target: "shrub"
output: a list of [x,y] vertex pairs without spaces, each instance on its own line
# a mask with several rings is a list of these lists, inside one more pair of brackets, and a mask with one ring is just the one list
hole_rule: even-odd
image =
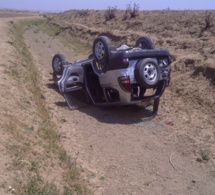
[[213,26],[213,18],[212,13],[207,11],[206,13],[205,20],[205,30],[204,28],[205,31]]
[[126,20],[129,16],[129,10],[126,8],[124,15],[123,20]]
[[85,17],[89,16],[89,11],[87,10],[78,10],[77,13],[78,16],[81,17]]
[[116,17],[117,6],[116,8],[116,6],[110,7],[112,6],[109,6],[106,11],[105,14],[105,18],[106,20],[110,20]]
[[126,5],[125,16],[124,14],[124,19],[127,19],[129,14],[131,18],[133,18],[137,16],[140,8],[139,4],[135,3],[133,4],[133,8],[130,2],[129,4]]
[[206,31],[210,31],[211,33],[215,34],[214,28],[212,28],[214,25],[214,20],[215,20],[213,15],[212,12],[206,11],[204,20],[205,22],[204,26],[202,26],[199,34],[199,37],[202,37],[204,32]]

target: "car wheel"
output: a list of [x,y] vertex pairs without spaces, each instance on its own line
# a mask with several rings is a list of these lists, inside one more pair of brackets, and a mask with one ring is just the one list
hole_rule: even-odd
[[93,46],[93,54],[96,61],[98,63],[103,65],[104,64],[108,64],[109,62],[109,46],[111,46],[111,42],[109,38],[105,36],[101,36],[97,37],[94,41]]
[[155,49],[155,47],[154,43],[150,37],[148,36],[142,36],[141,38],[140,36],[136,42],[135,47],[138,47],[142,49]]
[[151,58],[147,58],[138,62],[135,68],[135,75],[136,79],[139,83],[142,86],[147,88],[151,88],[155,87],[158,83],[160,79],[160,71],[157,60]]
[[94,55],[92,54],[91,53],[88,57],[88,59],[94,59]]
[[53,57],[52,62],[53,74],[53,78],[56,84],[57,84],[57,83],[60,79],[62,77],[63,71],[63,65],[67,63],[65,59],[64,55],[60,54],[57,54]]

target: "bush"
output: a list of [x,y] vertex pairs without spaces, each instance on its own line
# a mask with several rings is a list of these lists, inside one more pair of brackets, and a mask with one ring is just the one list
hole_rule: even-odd
[[112,6],[109,6],[105,13],[105,18],[107,21],[112,19],[116,17],[117,6],[116,8],[116,6],[110,7]]
[[89,11],[87,10],[78,10],[77,13],[78,16],[81,17],[85,17],[89,16]]
[[139,4],[135,3],[133,4],[133,8],[130,2],[129,4],[126,5],[126,11],[125,9],[124,19],[127,19],[130,14],[130,18],[133,18],[137,16],[140,8]]
[[204,20],[205,22],[204,26],[202,26],[199,34],[199,37],[202,37],[204,32],[207,31],[209,31],[213,34],[215,34],[214,28],[211,28],[215,25],[214,24],[215,19],[213,14],[211,13],[213,12],[206,11]]
[[213,18],[212,13],[207,11],[206,13],[205,20],[205,30],[204,28],[205,31],[213,26]]

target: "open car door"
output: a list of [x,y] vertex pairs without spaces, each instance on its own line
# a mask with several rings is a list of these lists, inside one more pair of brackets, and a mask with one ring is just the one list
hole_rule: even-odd
[[84,84],[83,83],[83,78],[84,74],[83,72],[83,68],[81,64],[70,64],[64,67],[62,76],[58,82],[58,86],[61,93],[64,94],[69,92],[76,91],[82,89]]

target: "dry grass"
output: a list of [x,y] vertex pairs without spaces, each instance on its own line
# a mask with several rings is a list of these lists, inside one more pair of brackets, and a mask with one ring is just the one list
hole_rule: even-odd
[[15,23],[10,22],[10,33],[12,40],[9,44],[10,44],[14,47],[16,55],[19,56],[16,61],[12,62],[5,72],[7,74],[18,83],[19,91],[16,95],[21,97],[14,100],[13,104],[17,104],[17,115],[10,116],[9,121],[10,121],[5,127],[5,131],[9,132],[11,136],[11,142],[6,145],[8,152],[14,157],[13,162],[10,167],[19,177],[14,178],[13,187],[17,194],[50,194],[54,195],[61,194],[82,194],[89,193],[80,177],[80,170],[78,169],[74,160],[70,159],[60,142],[60,136],[54,123],[46,106],[45,99],[42,91],[40,87],[40,77],[37,68],[34,63],[34,61],[24,41],[23,34],[26,28],[29,28],[33,25],[40,25],[45,22],[42,20],[36,20],[32,21]]
[[[192,127],[188,133],[184,136],[180,130],[182,135],[177,137],[181,142],[177,143],[183,152],[192,153],[187,147],[186,143],[188,143],[185,138],[190,136],[195,131],[192,128],[201,127],[201,131],[198,138],[203,144],[197,147],[202,149],[198,154],[203,160],[208,161],[213,158],[212,142],[213,132],[208,132],[214,125],[214,100],[215,96],[214,89],[214,70],[215,72],[214,59],[215,44],[214,35],[214,11],[207,12],[203,11],[173,11],[169,10],[159,11],[147,11],[139,12],[138,16],[134,18],[124,18],[124,11],[117,11],[113,19],[106,21],[104,11],[75,10],[64,13],[47,15],[47,20],[37,20],[18,23],[13,21],[9,22],[10,28],[9,38],[6,43],[15,49],[9,62],[0,64],[0,68],[4,69],[4,74],[8,76],[5,78],[12,83],[9,87],[5,84],[5,92],[2,96],[2,98],[12,97],[7,106],[2,104],[2,109],[5,114],[3,118],[6,122],[1,126],[3,130],[9,134],[9,141],[5,142],[5,146],[13,161],[7,168],[16,175],[11,184],[17,194],[90,194],[85,186],[85,182],[81,179],[81,170],[77,168],[76,161],[70,158],[60,143],[60,136],[49,112],[46,106],[46,100],[40,87],[40,77],[32,56],[28,50],[23,38],[23,33],[25,29],[35,26],[52,36],[60,38],[63,36],[71,47],[82,53],[89,53],[94,38],[101,34],[109,36],[117,46],[124,42],[133,46],[138,36],[149,34],[155,42],[157,47],[161,47],[169,49],[172,54],[173,59],[172,68],[172,79],[169,87],[162,98],[161,107],[169,113],[173,113],[179,118],[184,118],[184,124]],[[72,40],[80,40],[78,45],[72,45]],[[151,181],[146,181],[144,185],[149,186]],[[6,192],[8,186],[2,185]],[[107,180],[101,177],[100,180]],[[51,28],[48,24],[52,24]],[[201,135],[208,135],[204,137]]]
[[[215,107],[214,100],[214,76],[212,76],[215,71],[214,59],[215,43],[215,13],[213,10],[209,11],[192,11],[188,10],[182,11],[171,10],[155,11],[139,11],[137,17],[124,19],[125,10],[117,10],[115,13],[115,17],[107,21],[104,16],[106,11],[88,11],[86,16],[78,17],[80,11],[72,10],[64,13],[47,15],[50,23],[61,28],[63,36],[72,37],[80,40],[80,42],[89,46],[97,35],[105,35],[109,37],[116,46],[125,43],[132,46],[139,36],[150,35],[154,41],[157,48],[165,48],[170,50],[173,59],[172,68],[172,79],[170,84],[171,96],[170,102],[177,97],[182,98],[187,103],[186,107],[192,110],[193,104],[200,109],[207,113],[209,117],[214,116],[214,111]],[[198,83],[198,88],[193,86],[194,83]],[[169,104],[169,100],[163,104]]]

